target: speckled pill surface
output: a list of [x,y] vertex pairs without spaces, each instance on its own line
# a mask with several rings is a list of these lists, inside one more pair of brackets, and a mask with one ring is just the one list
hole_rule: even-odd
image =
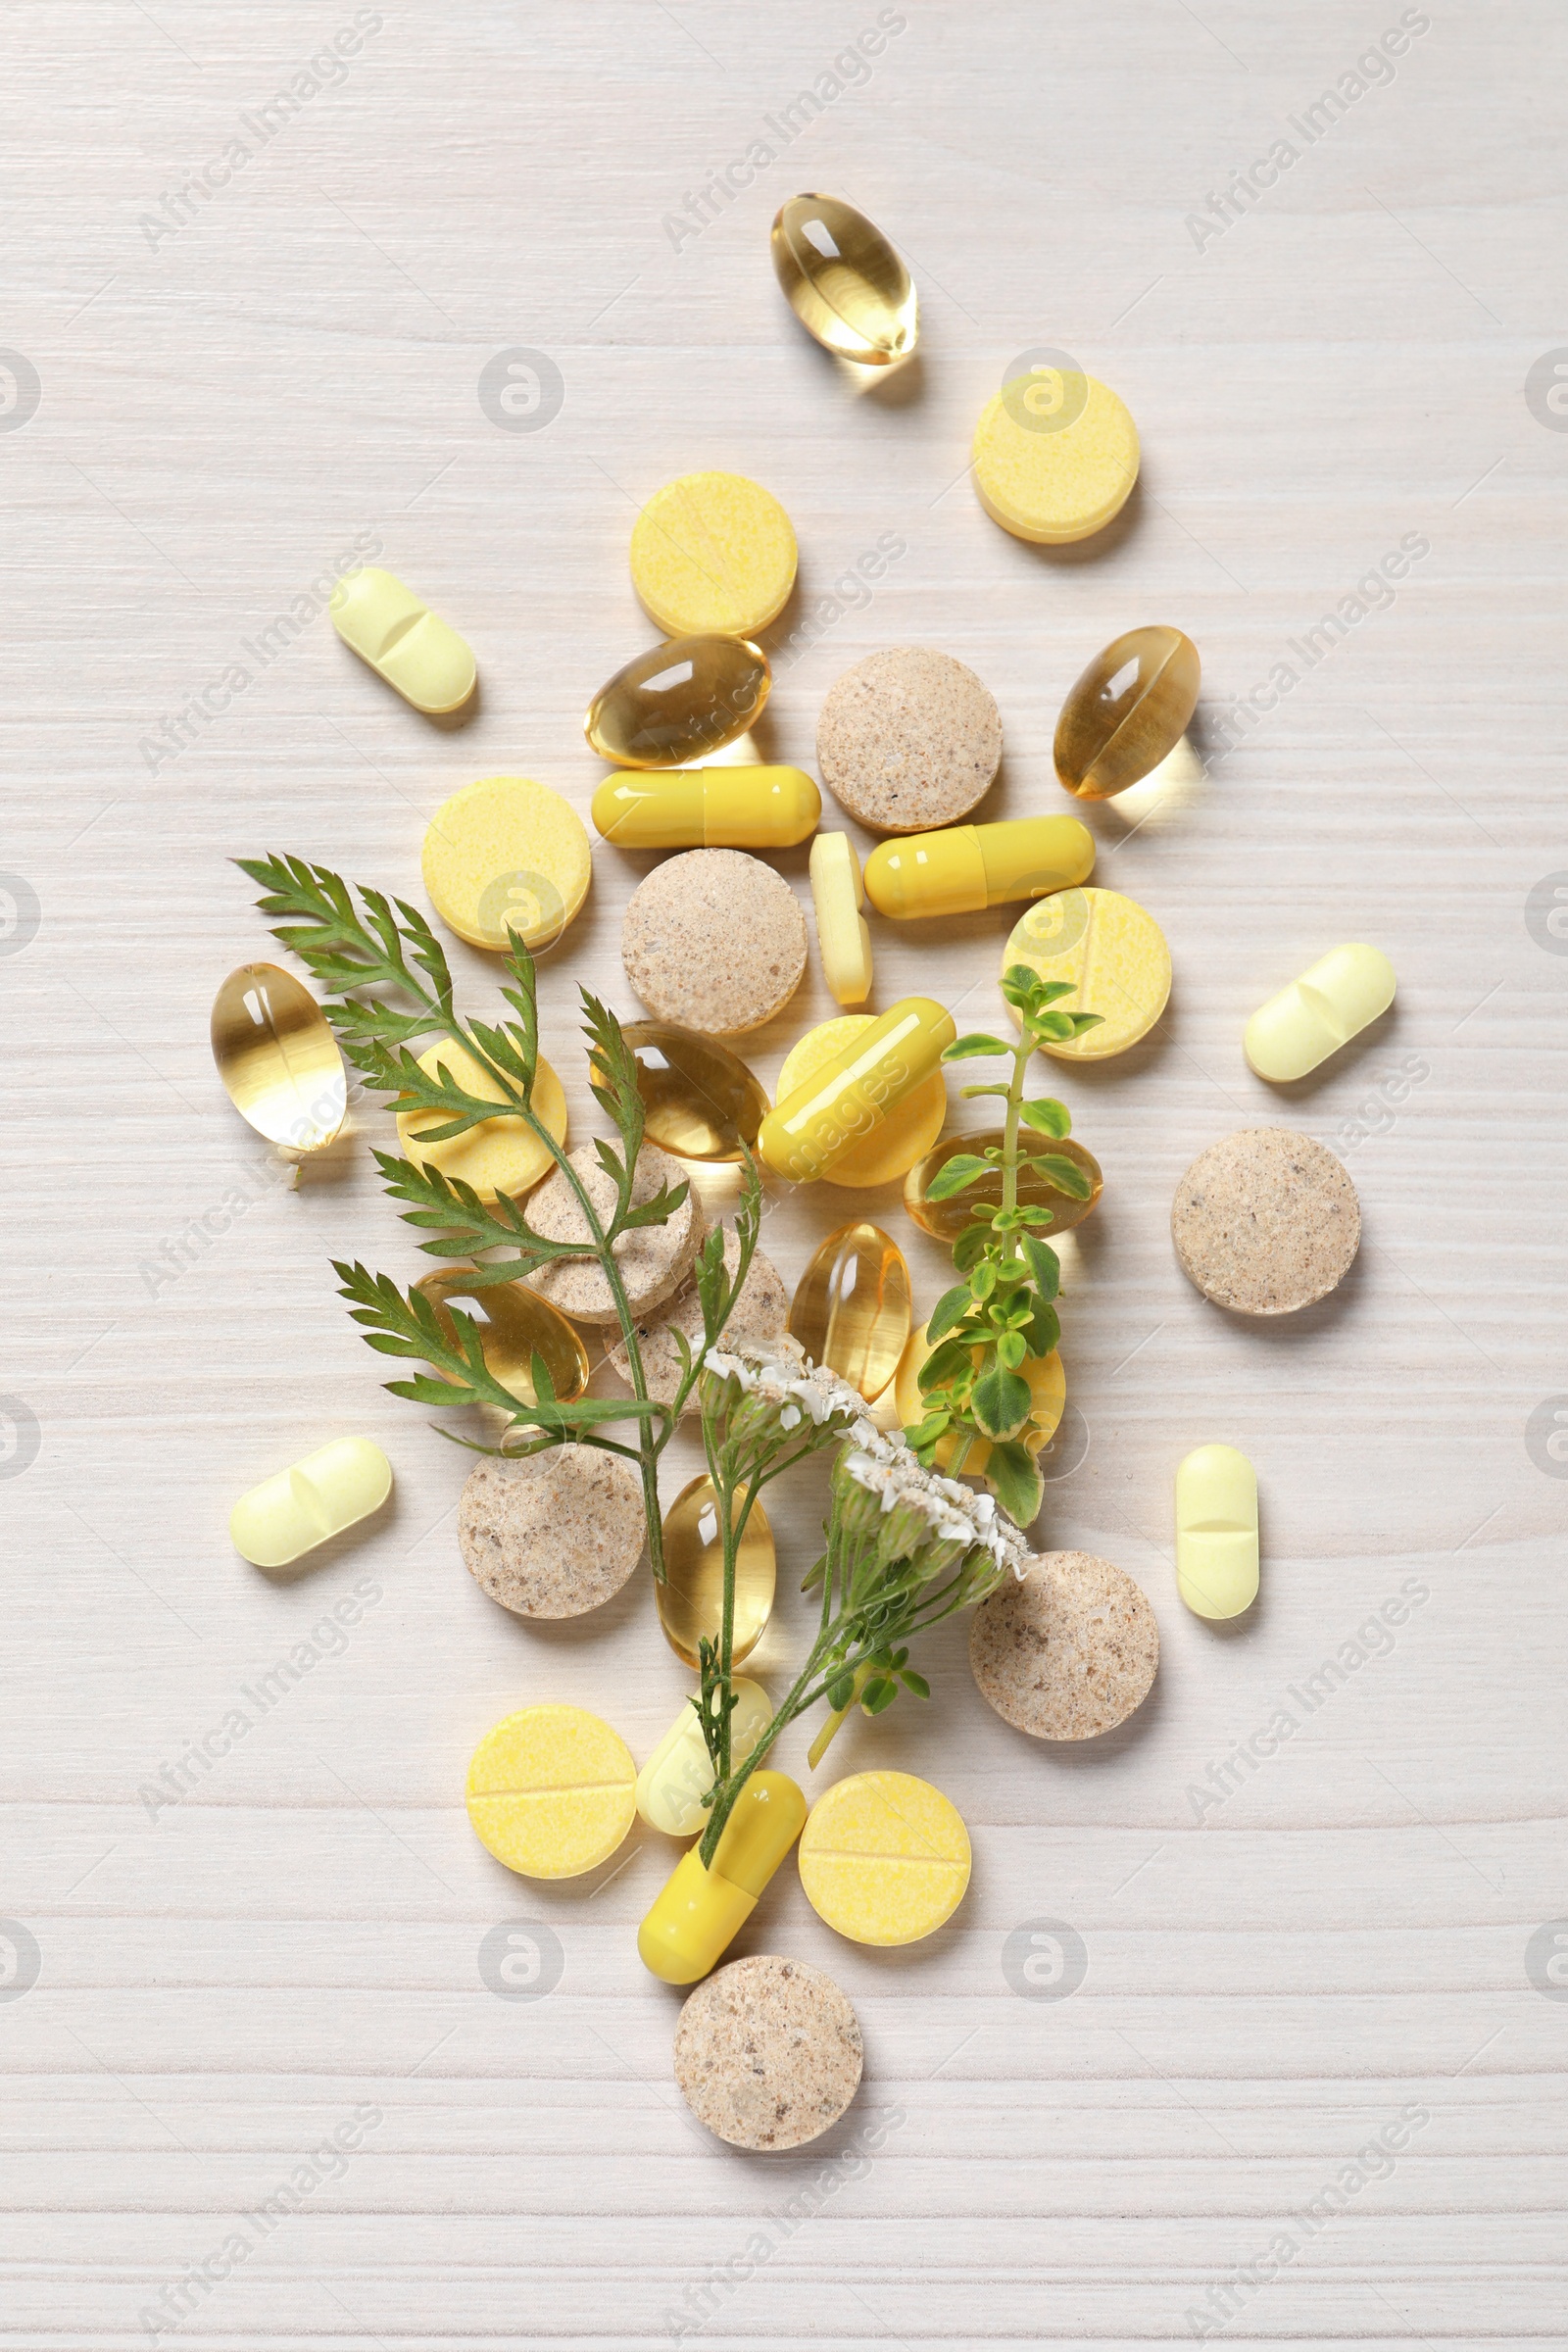
[[636,1765],[622,1739],[600,1718],[574,1705],[548,1703],[529,1706],[505,1718],[481,1739],[470,1761],[466,1789],[469,1821],[481,1842],[507,1867],[526,1877],[551,1880],[578,1877],[608,1859],[623,1841],[635,1817]]
[[995,700],[976,674],[955,657],[927,648],[893,648],[869,656],[836,680],[823,703],[816,735],[821,779],[848,812],[870,829],[886,833],[910,833],[957,822],[980,804],[994,780],[1002,753],[1002,724]]
[[[702,1351],[704,1326],[702,1303],[695,1282],[655,1318],[639,1328],[640,1348],[648,1394],[657,1403],[672,1403],[682,1376],[681,1357],[674,1334],[683,1333],[695,1356]],[[786,1330],[789,1300],[784,1282],[773,1262],[759,1249],[753,1254],[745,1283],[725,1325],[720,1345],[730,1349],[772,1346]],[[724,1261],[731,1280],[739,1261],[739,1242],[732,1228],[724,1229]],[[609,1360],[621,1379],[630,1384],[630,1361],[623,1342],[616,1342]],[[683,1407],[688,1413],[698,1410],[698,1391],[695,1383]]]
[[902,1946],[929,1936],[953,1915],[968,1886],[971,1865],[970,1839],[960,1814],[946,1796],[926,1781],[896,1771],[873,1771],[849,1777],[828,1789],[813,1807],[800,1839],[799,1866],[806,1896],[824,1923],[853,1941],[882,1947]]
[[1152,1686],[1159,1660],[1159,1636],[1154,1614],[1140,1587],[1124,1570],[1095,1555],[1069,1550],[1035,1556],[1021,1581],[1010,1578],[978,1606],[970,1628],[970,1663],[980,1693],[1005,1721],[1033,1738],[1081,1740],[1111,1731],[1136,1711]]
[[1298,1311],[1332,1293],[1355,1259],[1360,1238],[1360,1210],[1355,1189],[1340,1158],[1309,1137],[1273,1127],[1236,1132],[1206,1149],[1189,1167],[1177,1188],[1172,1210],[1172,1234],[1179,1264],[1198,1289],[1217,1304],[1246,1315],[1274,1315]]
[[505,951],[509,930],[515,930],[532,953],[553,945],[583,906],[591,881],[591,849],[586,827],[569,804],[552,789],[522,777],[491,776],[466,786],[443,803],[426,830],[421,856],[423,883],[438,916],[459,936],[475,947]]
[[1131,494],[1140,466],[1140,444],[1135,422],[1119,397],[1101,381],[1083,373],[1047,368],[1011,381],[990,400],[978,420],[973,442],[971,477],[980,502],[992,518],[1016,537],[1041,544],[1064,544],[1088,537],[1111,521]]
[[[513,1115],[485,1121],[460,1134],[426,1144],[419,1141],[424,1130],[448,1124],[447,1113],[434,1108],[398,1113],[397,1130],[404,1154],[417,1167],[430,1166],[471,1185],[482,1200],[521,1196],[538,1183],[554,1165],[550,1152],[522,1119]],[[457,1085],[479,1100],[503,1100],[497,1082],[464,1046],[446,1039],[416,1057],[428,1076],[443,1068]],[[533,1099],[535,1113],[558,1145],[565,1139],[567,1119],[565,1096],[557,1073],[541,1056],[537,1066]]]
[[675,2082],[697,2119],[727,2144],[754,2151],[793,2149],[815,2139],[847,2111],[859,2085],[863,2065],[861,2034],[853,2007],[829,1977],[803,1962],[773,1955],[755,1955],[726,1965],[696,1987],[683,2006],[674,2038]]
[[561,1620],[582,1615],[604,1604],[624,1587],[643,1553],[645,1525],[641,1484],[631,1464],[602,1448],[569,1444],[515,1461],[482,1458],[466,1480],[458,1505],[458,1543],[466,1567],[488,1596],[517,1616]]
[[1169,950],[1159,926],[1139,904],[1118,893],[1097,888],[1072,888],[1036,902],[1013,929],[1002,956],[1002,971],[1015,963],[1026,964],[1044,979],[1070,983],[1077,993],[1060,1001],[1060,1010],[1093,1012],[1101,1016],[1099,1025],[1070,1042],[1046,1044],[1041,1051],[1066,1061],[1101,1061],[1127,1051],[1142,1040],[1160,1018],[1168,1002],[1172,977]]
[[779,615],[794,586],[798,544],[787,514],[775,497],[748,477],[719,470],[687,474],[658,489],[641,511],[631,534],[630,563],[633,587],[649,615],[671,637],[710,633],[750,637]]
[[[947,1083],[940,1069],[925,1079],[858,1143],[833,1164],[828,1181],[853,1189],[867,1189],[901,1180],[935,1145],[947,1117]],[[851,1045],[856,1038],[872,1026],[876,1015],[848,1012],[807,1031],[790,1051],[779,1074],[775,1097],[781,1104]]]
[[747,854],[731,850],[700,850],[670,858],[646,876],[627,905],[622,931],[622,959],[628,981],[652,1014],[708,1035],[733,1035],[762,1026],[790,1001],[805,972],[808,943],[805,915],[789,885],[770,867]]
[[[616,1240],[613,1252],[632,1314],[642,1317],[673,1296],[686,1280],[706,1230],[706,1218],[695,1188],[689,1187],[684,1200],[663,1225],[631,1228]],[[537,1268],[526,1281],[564,1315],[591,1326],[617,1325],[617,1307],[603,1270],[590,1259],[561,1259]],[[536,1233],[550,1240],[587,1241],[592,1237],[578,1200],[564,1173],[558,1168],[530,1200],[527,1219]],[[662,1188],[688,1182],[681,1164],[653,1145],[645,1144],[638,1154],[632,1189],[633,1205],[641,1205]],[[571,1152],[571,1164],[601,1220],[607,1220],[614,1208],[615,1190],[590,1146]]]

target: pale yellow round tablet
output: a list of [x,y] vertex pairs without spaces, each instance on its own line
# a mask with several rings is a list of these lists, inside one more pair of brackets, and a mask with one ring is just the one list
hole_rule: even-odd
[[1160,928],[1142,906],[1120,894],[1098,888],[1073,888],[1036,902],[1009,934],[1001,968],[1023,962],[1045,979],[1069,983],[1077,993],[1058,1001],[1057,1010],[1100,1014],[1101,1024],[1071,1042],[1044,1045],[1043,1051],[1062,1060],[1095,1061],[1111,1057],[1135,1046],[1156,1024],[1168,1002],[1172,976],[1170,953]]
[[809,875],[819,953],[825,981],[835,1000],[846,1006],[863,1004],[870,994],[873,973],[869,930],[862,912],[864,892],[859,860],[847,834],[819,832],[813,840],[809,857]]
[[1123,507],[1136,481],[1140,463],[1139,435],[1131,415],[1116,394],[1099,380],[1079,372],[1041,368],[1007,384],[988,403],[977,423],[972,450],[972,476],[979,499],[991,517],[1015,536],[1035,543],[1059,544],[1080,540],[1103,528]]
[[471,1826],[485,1847],[509,1868],[526,1877],[550,1880],[577,1877],[608,1859],[623,1841],[635,1816],[636,1768],[629,1749],[612,1728],[590,1712],[572,1705],[549,1703],[527,1707],[501,1720],[478,1743],[467,1770],[466,1802]]
[[951,1801],[930,1784],[903,1772],[875,1771],[850,1777],[829,1788],[812,1809],[799,1841],[799,1868],[806,1896],[824,1923],[855,1942],[887,1947],[908,1944],[931,1935],[953,1915],[968,1886],[972,1852],[965,1825]]
[[705,634],[750,637],[776,617],[790,597],[797,570],[797,541],[787,514],[770,493],[747,477],[717,470],[685,474],[657,491],[640,513],[631,534],[630,563],[633,585],[649,615],[671,637]]
[[[947,1116],[947,1084],[940,1069],[927,1078],[858,1144],[831,1167],[829,1183],[863,1190],[902,1179],[936,1143]],[[843,1014],[808,1031],[794,1045],[779,1074],[775,1100],[780,1103],[852,1044],[858,1033],[872,1026],[876,1016],[864,1013]]]
[[[433,1166],[448,1178],[466,1181],[483,1200],[525,1194],[556,1165],[551,1154],[521,1118],[511,1116],[486,1121],[459,1135],[424,1145],[418,1140],[426,1129],[449,1123],[446,1111],[418,1109],[397,1115],[398,1136],[405,1155],[417,1167]],[[464,1046],[444,1040],[417,1056],[419,1068],[432,1076],[439,1065],[459,1087],[480,1101],[505,1101],[497,1082]],[[567,1120],[565,1097],[559,1077],[541,1055],[538,1063],[533,1102],[536,1116],[559,1145],[564,1142]]]
[[473,946],[505,951],[509,929],[516,931],[532,953],[553,946],[583,906],[591,879],[591,848],[586,828],[574,809],[551,788],[521,777],[492,776],[466,786],[442,805],[427,827],[421,860],[423,883],[438,916],[459,936]]

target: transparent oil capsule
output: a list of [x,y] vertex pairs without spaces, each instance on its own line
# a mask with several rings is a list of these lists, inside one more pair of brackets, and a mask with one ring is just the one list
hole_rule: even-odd
[[680,1158],[715,1162],[740,1162],[744,1149],[754,1148],[759,1130],[770,1107],[765,1090],[748,1066],[721,1043],[670,1023],[646,1021],[628,1024],[622,1032],[636,1061],[638,1089],[644,1102],[647,1138]]
[[644,653],[615,673],[592,700],[583,723],[588,744],[604,758],[622,766],[660,769],[684,766],[733,742],[753,725],[767,702],[772,677],[766,656],[749,639],[710,634],[672,639]]
[[[999,1127],[969,1134],[948,1136],[910,1170],[904,1183],[904,1205],[912,1222],[934,1237],[951,1245],[969,1222],[970,1206],[1002,1204],[1002,1173],[978,1180],[958,1196],[935,1201],[928,1198],[929,1187],[942,1167],[957,1152],[976,1153],[1004,1142],[1004,1129]],[[1059,1140],[1036,1137],[1029,1142],[1072,1162],[1089,1178],[1092,1189],[1089,1199],[1079,1200],[1061,1192],[1041,1177],[1027,1161],[1019,1165],[1017,1191],[1018,1204],[1051,1209],[1054,1223],[1037,1230],[1046,1242],[1085,1221],[1099,1201],[1104,1181],[1098,1160],[1072,1137]]]
[[455,1336],[446,1303],[453,1300],[478,1324],[484,1360],[493,1377],[522,1403],[538,1402],[531,1366],[535,1351],[542,1357],[558,1399],[564,1402],[580,1396],[588,1383],[590,1368],[585,1347],[574,1328],[546,1300],[520,1282],[497,1284],[468,1289],[475,1267],[460,1264],[423,1277],[415,1287],[435,1306],[437,1320],[449,1341]]
[[776,274],[787,299],[807,330],[831,353],[860,365],[882,367],[908,356],[917,340],[917,296],[906,267],[887,237],[861,213],[842,200],[813,192],[793,197],[780,208],[771,229],[771,252]]
[[907,1264],[893,1238],[873,1223],[858,1220],[832,1233],[813,1254],[794,1293],[787,1328],[812,1360],[826,1365],[872,1402],[894,1376],[910,1330],[910,1285]]
[[1126,632],[1102,650],[1074,683],[1061,707],[1054,737],[1054,764],[1062,787],[1083,800],[1105,800],[1140,781],[1164,760],[1180,740],[1192,718],[1200,688],[1200,666],[1197,649],[1183,632],[1169,625],[1150,625]]
[[346,1116],[347,1083],[343,1060],[324,1012],[309,991],[287,971],[267,962],[239,966],[220,985],[211,1014],[211,1045],[219,1075],[237,1110],[259,1134],[288,1151],[307,1153],[332,1142]]
[[[710,1480],[704,1475],[687,1484],[662,1520],[666,1582],[655,1588],[659,1617],[667,1642],[688,1666],[698,1667],[700,1640],[719,1641],[723,1593],[723,1565],[716,1501]],[[776,1584],[776,1554],[771,1531],[760,1504],[753,1504],[736,1561],[733,1659],[739,1665],[755,1647],[771,1618]]]

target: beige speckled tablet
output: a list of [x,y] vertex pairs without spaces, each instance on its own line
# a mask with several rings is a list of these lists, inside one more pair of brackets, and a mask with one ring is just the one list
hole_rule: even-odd
[[895,648],[872,655],[842,675],[829,690],[819,718],[817,746],[820,774],[843,808],[867,827],[887,833],[908,833],[950,824],[964,818],[985,796],[995,776],[1002,752],[1002,727],[996,702],[978,677],[962,662],[931,649]]
[[673,2040],[675,2082],[698,2120],[729,2144],[753,2151],[793,2149],[815,2139],[842,2116],[856,2096],[864,2060],[858,2023],[848,1999],[825,1974],[797,1960],[759,1954],[722,1967],[695,1989],[684,2004]]
[[1178,1184],[1172,1210],[1172,1231],[1178,1261],[1193,1284],[1215,1303],[1245,1314],[1269,1315],[1295,1312],[1332,1293],[1353,1261],[1360,1240],[1360,1211],[1355,1188],[1340,1159],[1312,1138],[1280,1128],[1237,1131],[1200,1153]]
[[[661,1404],[672,1402],[681,1377],[681,1359],[673,1335],[677,1330],[684,1334],[695,1353],[700,1350],[703,1338],[702,1302],[694,1281],[673,1304],[638,1332],[649,1396]],[[725,1326],[721,1345],[732,1350],[774,1345],[786,1329],[789,1299],[783,1280],[770,1260],[759,1250],[754,1252],[746,1282]],[[739,1241],[731,1227],[724,1232],[724,1264],[731,1279],[739,1260]],[[610,1360],[621,1379],[630,1382],[630,1365],[623,1342],[615,1345]],[[684,1410],[696,1411],[699,1396],[694,1383]]]
[[[689,1188],[685,1200],[665,1224],[635,1228],[619,1236],[613,1251],[634,1316],[649,1313],[676,1293],[686,1278],[706,1231],[706,1218],[695,1188]],[[559,1259],[526,1277],[530,1286],[564,1315],[590,1325],[613,1326],[619,1322],[609,1283],[597,1263],[590,1259]],[[559,1168],[529,1199],[526,1218],[535,1232],[549,1240],[587,1241],[590,1237],[586,1219],[564,1171]],[[662,1187],[688,1181],[680,1163],[650,1143],[639,1152],[632,1191],[633,1205],[647,1201]],[[602,1222],[613,1212],[615,1192],[590,1146],[569,1153],[570,1162]]]
[[780,1010],[797,990],[806,967],[808,927],[792,889],[772,868],[745,853],[723,849],[692,851],[667,859],[646,876],[627,905],[622,933],[622,958],[630,984],[652,1013],[710,1036],[757,1029]]
[[983,1697],[1005,1721],[1033,1737],[1062,1740],[1086,1740],[1113,1729],[1135,1712],[1152,1688],[1158,1665],[1159,1638],[1154,1614],[1137,1582],[1114,1564],[1079,1550],[1037,1555],[1022,1582],[1010,1578],[977,1609],[971,1626],[969,1662]]
[[575,1617],[602,1605],[622,1589],[641,1557],[646,1532],[640,1480],[629,1463],[597,1447],[568,1444],[520,1460],[482,1459],[468,1476],[459,1501],[458,1538],[465,1564],[489,1596],[519,1617],[556,1619]]

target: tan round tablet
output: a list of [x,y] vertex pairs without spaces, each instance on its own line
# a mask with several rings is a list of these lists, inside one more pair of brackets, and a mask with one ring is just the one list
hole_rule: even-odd
[[760,859],[733,850],[698,850],[675,856],[654,869],[637,888],[627,906],[622,932],[622,961],[631,986],[652,1013],[707,1035],[725,1035],[760,1028],[788,1003],[803,978],[807,956],[807,928],[803,910],[786,881]]
[[886,833],[910,833],[954,823],[967,816],[988,792],[1000,762],[1003,731],[996,702],[976,674],[954,657],[926,648],[896,648],[874,654],[844,673],[829,690],[818,721],[817,746],[820,774],[842,807],[866,827]]
[[628,1462],[600,1448],[569,1443],[521,1460],[482,1459],[468,1476],[459,1499],[458,1538],[465,1564],[485,1592],[511,1612],[528,1618],[560,1619],[580,1616],[604,1604],[624,1587],[641,1557],[646,1532],[640,1480]]
[[1139,1585],[1119,1567],[1087,1552],[1067,1551],[1035,1556],[1023,1580],[1009,1579],[979,1606],[971,1625],[970,1661],[976,1684],[989,1704],[1011,1725],[1033,1737],[1060,1740],[1088,1740],[1113,1729],[1137,1711],[1153,1683],[1159,1656],[1158,1626]]
[[[613,1253],[633,1315],[642,1316],[674,1296],[686,1279],[706,1230],[706,1219],[695,1188],[689,1187],[685,1200],[664,1224],[631,1228],[616,1240]],[[530,1286],[563,1313],[584,1324],[606,1326],[618,1324],[617,1308],[606,1276],[594,1260],[561,1259],[541,1267],[526,1278]],[[587,1220],[564,1170],[558,1169],[530,1198],[526,1216],[533,1231],[548,1240],[585,1241],[591,1238]],[[646,1202],[663,1187],[688,1181],[680,1163],[655,1146],[645,1144],[638,1155],[632,1189],[633,1206]],[[568,1157],[602,1224],[614,1212],[615,1189],[591,1147],[581,1147]]]
[[[672,1403],[682,1376],[681,1356],[673,1334],[683,1333],[695,1356],[701,1352],[704,1333],[702,1301],[694,1281],[665,1310],[639,1330],[640,1350],[649,1396],[661,1404]],[[754,1251],[747,1278],[722,1333],[720,1345],[731,1350],[772,1346],[786,1330],[790,1299],[781,1275],[760,1250]],[[724,1261],[731,1280],[739,1261],[739,1241],[731,1227],[724,1234]],[[611,1361],[617,1374],[630,1385],[630,1362],[623,1341],[612,1349]],[[694,1383],[684,1408],[687,1412],[698,1410],[698,1386]]]
[[1192,1283],[1212,1301],[1242,1314],[1274,1315],[1295,1312],[1331,1294],[1352,1264],[1360,1242],[1360,1211],[1355,1189],[1340,1158],[1310,1138],[1285,1129],[1265,1128],[1236,1132],[1200,1152],[1178,1184],[1172,1210],[1172,1233],[1178,1260]]
[[816,2138],[844,2114],[856,2095],[864,2066],[861,2035],[854,2008],[824,1973],[793,1959],[759,1954],[722,1967],[695,1989],[684,2004],[673,2040],[675,2082],[698,2120],[727,2143],[751,2151],[793,2149]]

